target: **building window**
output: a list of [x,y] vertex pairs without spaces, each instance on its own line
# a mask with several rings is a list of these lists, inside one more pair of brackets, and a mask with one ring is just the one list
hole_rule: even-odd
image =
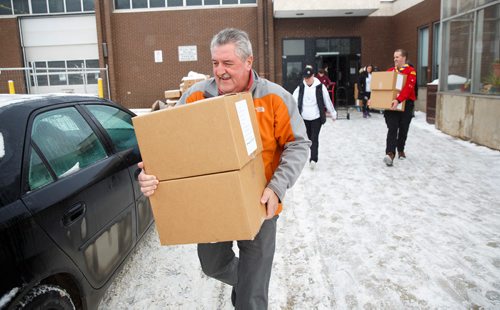
[[447,62],[446,67],[447,71],[445,75],[448,78],[443,81],[443,86],[442,90],[457,92],[470,92],[470,84],[472,64],[472,50],[473,28],[473,14],[467,14],[460,17],[461,18],[452,19],[444,24],[444,30],[448,34],[447,45],[444,58]]
[[418,86],[425,86],[427,83],[427,73],[429,61],[428,62],[429,46],[429,29],[430,28],[427,27],[419,29],[418,34],[418,66],[417,70],[418,74],[417,76],[418,80]]
[[[489,1],[485,0],[467,4],[461,1],[454,1],[445,5],[443,9],[450,11],[450,6],[457,15],[444,19],[442,23],[443,45],[440,74],[440,90],[444,91],[493,95],[500,95],[500,5],[497,0],[488,5]],[[466,13],[459,13],[464,6],[468,9]]]
[[130,4],[129,0],[115,0],[115,9],[130,9]]
[[13,14],[12,11],[11,1],[9,0],[0,0],[0,15],[11,15]]
[[150,0],[150,7],[152,8],[161,7],[165,7],[165,0]]
[[136,9],[139,8],[148,8],[148,1],[146,0],[132,0],[132,8]]
[[63,0],[49,0],[49,12],[52,13],[59,13],[64,12],[64,4]]
[[170,7],[182,7],[183,5],[183,0],[167,0],[167,6]]
[[66,0],[66,11],[69,12],[80,12],[82,11],[81,2],[80,0]]
[[[500,4],[497,5],[488,7],[482,10],[478,11],[477,15],[476,30],[476,40],[479,44],[476,44],[475,61],[476,64],[474,74],[477,79],[473,79],[474,82],[472,91],[476,93],[500,95],[500,8]],[[479,51],[478,46],[482,47]]]
[[14,14],[18,15],[24,14],[28,14],[30,13],[29,8],[29,4],[28,0],[15,0],[17,1],[13,1],[14,9]]
[[284,44],[283,49],[283,54],[286,56],[300,56],[305,55],[305,40],[284,40],[283,43]]
[[80,12],[93,12],[95,9],[93,0],[0,0],[0,15],[26,15],[51,14],[71,13]]
[[[213,6],[228,5],[235,6],[240,5],[257,4],[257,0],[114,0],[115,9],[119,10],[124,9],[138,9],[161,8],[169,8],[188,7],[192,8],[194,7]],[[129,5],[131,1],[132,5]]]
[[97,59],[92,59],[88,60],[79,60],[41,61],[37,61],[32,64],[29,64],[32,69],[31,79],[31,86],[46,86],[69,85],[83,85],[96,84],[100,74],[100,71]]
[[432,62],[433,66],[432,71],[432,76],[431,80],[433,81],[437,79],[438,79],[439,73],[439,67],[440,43],[439,45],[440,37],[440,23],[435,23],[433,27],[433,39],[432,56],[433,60]]
[[32,13],[35,14],[47,13],[48,12],[47,1],[45,0],[32,0]]

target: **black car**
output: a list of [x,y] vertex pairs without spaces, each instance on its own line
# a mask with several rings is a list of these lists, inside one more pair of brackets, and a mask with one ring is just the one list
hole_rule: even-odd
[[141,194],[136,177],[138,170],[136,165],[141,159],[131,119],[135,114],[116,103],[90,96],[66,95],[0,95],[0,308],[14,309],[38,307],[42,309],[96,309],[106,289],[124,261],[153,222],[149,200]]

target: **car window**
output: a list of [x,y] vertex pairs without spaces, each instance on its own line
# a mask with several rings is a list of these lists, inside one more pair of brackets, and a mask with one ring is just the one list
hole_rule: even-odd
[[105,129],[114,143],[116,151],[122,151],[137,146],[137,142],[131,119],[131,115],[119,109],[113,107],[102,105],[87,105],[88,108]]
[[39,156],[32,147],[31,150],[31,154],[29,170],[29,185],[31,190],[33,190],[44,186],[52,182],[53,179],[49,171]]
[[[63,108],[46,112],[37,116],[34,121],[32,129],[32,140],[38,147],[55,173],[58,178],[65,177],[98,161],[107,157],[104,147],[89,125],[81,115],[74,107],[69,108]],[[31,157],[30,169],[36,167],[35,158]],[[36,184],[29,184],[35,186]]]

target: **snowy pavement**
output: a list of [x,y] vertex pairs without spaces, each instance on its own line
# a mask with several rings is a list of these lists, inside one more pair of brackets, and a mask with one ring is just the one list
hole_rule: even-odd
[[[406,148],[407,160],[395,160],[394,167],[387,167],[383,162],[386,128],[382,114],[372,113],[372,119],[363,119],[359,112],[353,112],[350,120],[328,121],[321,131],[319,161],[315,171],[306,166],[294,187],[287,192],[285,208],[278,221],[277,247],[270,287],[269,309],[500,309],[500,152],[457,139],[444,134],[425,122],[425,114],[417,113],[411,124]],[[145,237],[110,288],[98,309],[231,309],[230,287],[204,276],[199,266],[195,245],[160,246],[156,232],[153,228]]]

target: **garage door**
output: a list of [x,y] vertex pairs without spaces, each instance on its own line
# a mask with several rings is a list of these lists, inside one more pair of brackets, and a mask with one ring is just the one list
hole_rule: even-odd
[[20,23],[23,49],[25,57],[25,66],[34,68],[33,73],[30,77],[30,93],[44,93],[57,92],[97,94],[97,78],[101,77],[98,62],[98,45],[95,15],[80,15],[75,16],[31,17],[22,18]]

